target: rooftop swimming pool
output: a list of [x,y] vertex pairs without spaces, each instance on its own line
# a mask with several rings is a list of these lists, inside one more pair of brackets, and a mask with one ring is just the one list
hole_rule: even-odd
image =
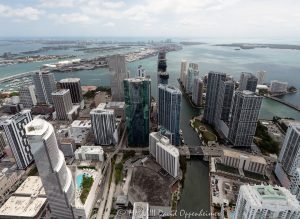
[[87,173],[84,173],[77,175],[76,180],[76,188],[79,189],[81,188],[81,185],[83,180],[83,176],[85,175],[89,177],[91,177],[91,175]]

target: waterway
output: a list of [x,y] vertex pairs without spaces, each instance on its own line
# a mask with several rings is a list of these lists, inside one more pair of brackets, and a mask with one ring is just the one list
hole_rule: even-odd
[[[251,72],[255,72],[259,70],[267,70],[267,75],[266,82],[270,82],[270,80],[278,80],[287,81],[292,85],[300,89],[300,77],[298,76],[300,71],[300,51],[290,50],[268,49],[267,48],[248,50],[235,50],[229,47],[219,47],[208,44],[203,45],[186,46],[180,51],[168,53],[167,56],[168,71],[170,75],[169,83],[178,86],[177,78],[179,77],[180,63],[182,59],[186,59],[191,62],[199,63],[201,77],[210,70],[225,72],[231,74],[237,79],[242,71]],[[178,218],[185,218],[179,216],[181,211],[198,213],[200,211],[209,212],[209,206],[208,164],[199,160],[188,161],[185,182],[177,212]],[[83,71],[54,74],[57,80],[68,77],[80,77],[82,85],[100,85],[109,86],[110,81],[108,69],[104,68],[88,71]],[[189,124],[189,120],[195,116],[199,115],[201,111],[190,106],[188,101],[183,97],[182,101],[181,118],[181,127],[186,144],[191,145],[200,145],[198,137]],[[265,119],[272,119],[273,116],[290,117],[300,120],[300,113],[297,111],[275,101],[264,98],[260,113],[260,118]],[[131,76],[134,76],[138,65],[143,65],[152,80],[151,88],[153,97],[156,97],[157,91],[156,79],[157,63],[157,57],[152,57],[127,64]],[[30,63],[0,67],[0,77],[3,77],[19,73],[38,69],[41,64],[48,63],[53,61],[48,62]],[[8,47],[0,46],[0,54],[11,51],[14,52],[26,51],[32,49],[36,49],[43,45],[25,45],[21,44],[15,45],[10,44]],[[297,94],[287,95],[282,98],[295,104],[300,105],[300,91]],[[83,58],[87,55],[76,53],[71,50],[66,51],[52,51],[46,54],[75,54]],[[90,54],[86,56],[101,55],[105,54]],[[231,41],[227,43],[239,42],[237,41]],[[222,42],[211,42],[214,43],[224,43]],[[246,40],[243,42],[251,42]],[[126,51],[118,51],[122,53]]]

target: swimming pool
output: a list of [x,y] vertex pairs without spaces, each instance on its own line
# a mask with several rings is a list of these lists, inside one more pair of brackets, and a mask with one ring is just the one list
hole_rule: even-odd
[[86,173],[82,173],[82,174],[77,175],[76,180],[76,188],[79,189],[81,188],[81,185],[83,180],[83,176],[85,175],[89,177],[91,177],[91,175]]

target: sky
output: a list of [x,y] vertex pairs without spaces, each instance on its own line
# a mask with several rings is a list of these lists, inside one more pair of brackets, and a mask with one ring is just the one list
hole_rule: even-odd
[[21,36],[73,36],[100,37],[111,36],[120,37],[124,36],[129,37],[209,37],[220,38],[224,37],[231,38],[295,38],[300,37],[300,0],[295,0],[0,0],[0,37]]

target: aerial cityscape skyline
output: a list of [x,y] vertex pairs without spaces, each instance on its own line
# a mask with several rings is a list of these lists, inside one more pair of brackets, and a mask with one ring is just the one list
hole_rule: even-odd
[[299,14],[300,2],[293,0],[256,1],[244,0],[191,0],[187,2],[176,0],[20,0],[8,1],[0,0],[0,218],[7,219],[177,219],[300,219],[300,47]]

